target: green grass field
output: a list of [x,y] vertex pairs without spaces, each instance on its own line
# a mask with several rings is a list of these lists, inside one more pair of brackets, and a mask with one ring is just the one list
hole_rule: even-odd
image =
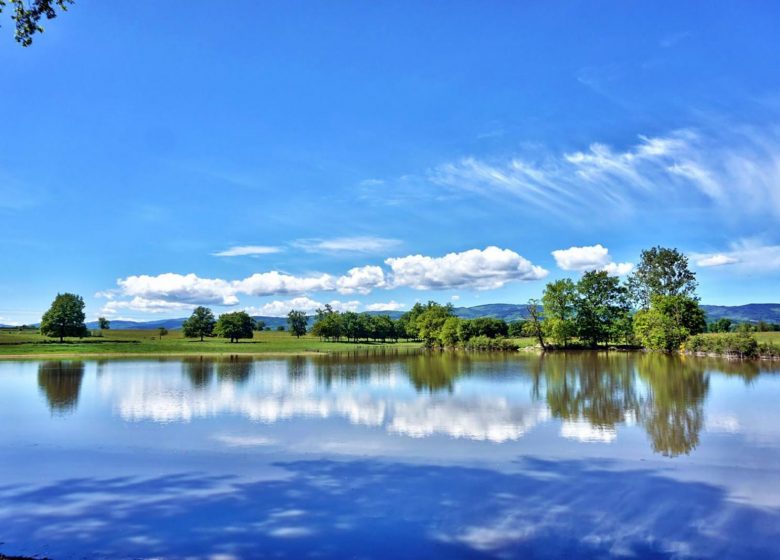
[[[363,342],[357,343],[337,342],[323,342],[319,338],[309,335],[297,338],[287,332],[267,331],[255,333],[255,338],[233,343],[221,338],[208,338],[203,341],[184,338],[180,330],[173,330],[161,338],[156,330],[103,330],[103,336],[94,336],[82,339],[68,338],[61,344],[59,340],[45,337],[32,330],[20,331],[13,329],[0,329],[0,357],[39,356],[117,355],[136,354],[163,355],[194,355],[209,354],[213,355],[252,354],[297,354],[321,352],[331,353],[336,352],[385,348],[392,349],[413,349],[422,347],[419,342]],[[521,347],[533,345],[534,341],[530,338],[514,339]]]
[[[780,346],[780,332],[754,332],[756,333],[751,333],[759,343],[771,343]],[[706,333],[705,337],[706,336],[711,336],[716,337],[721,335],[723,333]]]
[[219,338],[207,338],[203,341],[183,338],[181,331],[173,330],[161,338],[156,330],[105,330],[102,337],[95,336],[82,339],[67,339],[61,344],[58,339],[47,338],[33,331],[20,332],[8,329],[0,329],[0,356],[41,355],[169,354],[180,355],[221,354],[289,353],[332,352],[383,347],[402,348],[419,348],[419,343],[400,342],[396,343],[338,343],[322,342],[318,337],[308,336],[297,338],[286,332],[267,331],[255,333],[255,337],[235,343]]

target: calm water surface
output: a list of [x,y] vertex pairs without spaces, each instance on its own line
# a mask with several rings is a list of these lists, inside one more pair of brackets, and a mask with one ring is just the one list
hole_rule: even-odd
[[54,560],[74,558],[489,558],[780,558],[780,363],[745,363],[651,355],[578,353],[565,355],[349,355],[260,360],[232,359],[0,362],[0,553],[48,556]]

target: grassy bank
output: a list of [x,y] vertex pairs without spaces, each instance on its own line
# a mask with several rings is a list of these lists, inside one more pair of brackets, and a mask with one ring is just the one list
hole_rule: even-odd
[[416,342],[381,343],[367,342],[354,343],[340,342],[323,342],[319,338],[308,335],[297,338],[286,332],[266,331],[255,333],[255,338],[233,343],[221,338],[208,338],[203,341],[183,338],[181,331],[171,331],[161,338],[156,330],[107,330],[99,337],[65,339],[61,344],[59,340],[45,337],[33,331],[18,331],[0,328],[0,358],[7,356],[30,356],[133,355],[138,354],[161,355],[244,354],[300,354],[318,352],[331,352],[381,348],[417,348],[421,345]]
[[683,353],[706,355],[715,355],[728,357],[743,358],[780,359],[780,332],[760,332],[756,333],[712,333],[696,335],[687,340],[682,349]]

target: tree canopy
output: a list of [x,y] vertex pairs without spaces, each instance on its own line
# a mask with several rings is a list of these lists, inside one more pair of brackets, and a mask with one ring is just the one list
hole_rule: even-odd
[[67,11],[69,4],[74,4],[73,0],[0,0],[0,13],[10,1],[12,12],[12,19],[15,23],[15,40],[25,47],[31,45],[35,34],[45,32],[40,22],[43,19],[53,19],[58,15],[57,8],[61,11]]
[[640,262],[633,273],[629,278],[629,288],[633,297],[640,308],[649,308],[652,295],[673,296],[684,296],[695,299],[697,284],[695,273],[690,270],[687,257],[676,249],[671,249],[658,246],[641,252]]
[[291,310],[288,314],[287,319],[289,330],[292,334],[299,338],[307,332],[308,319],[304,311]]
[[182,327],[184,336],[188,338],[199,338],[202,342],[204,337],[212,335],[216,323],[214,315],[210,309],[202,306],[200,306],[195,309],[190,317],[184,321]]
[[231,343],[236,342],[240,339],[251,339],[254,335],[254,320],[244,311],[239,311],[220,315],[214,328],[215,334],[224,338],[230,339]]
[[59,337],[61,343],[64,337],[83,337],[88,333],[85,323],[84,302],[81,296],[70,293],[58,294],[48,310],[42,317],[40,330],[43,335],[51,337]]

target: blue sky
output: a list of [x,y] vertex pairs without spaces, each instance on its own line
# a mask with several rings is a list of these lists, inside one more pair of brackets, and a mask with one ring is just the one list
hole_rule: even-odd
[[59,290],[83,294],[89,317],[153,318],[185,315],[196,303],[272,315],[333,301],[343,309],[407,308],[417,300],[453,301],[458,305],[523,301],[541,294],[545,281],[607,266],[614,274],[625,274],[644,247],[675,246],[692,258],[704,303],[733,304],[780,301],[780,42],[776,41],[780,7],[777,3],[507,2],[183,2],[78,0],[68,13],[49,23],[30,49],[17,46],[7,12],[0,27],[0,82],[2,86],[0,153],[0,323],[35,322]]

